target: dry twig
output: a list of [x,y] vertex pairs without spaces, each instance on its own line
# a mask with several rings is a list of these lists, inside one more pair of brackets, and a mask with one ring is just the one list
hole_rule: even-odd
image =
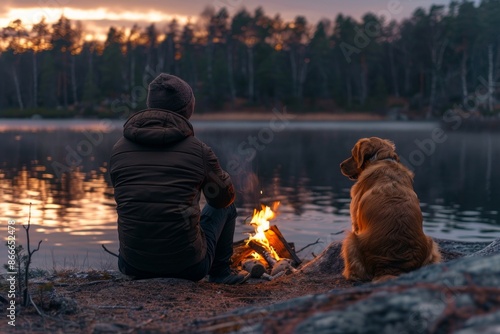
[[317,244],[322,243],[322,240],[321,242],[319,237],[314,243],[311,243],[305,246],[299,250],[294,253],[298,253],[304,250],[309,247]]
[[107,249],[104,245],[105,244],[101,244],[101,245],[104,250],[105,251],[110,254],[118,258],[118,254],[115,253]]
[[31,225],[30,221],[31,219],[31,207],[32,203],[30,201],[29,210],[29,214],[27,226],[22,225],[26,232],[27,242],[27,250],[28,256],[25,263],[25,279],[24,277],[25,284],[23,294],[23,306],[27,306],[30,300],[29,291],[29,267],[31,263],[31,259],[33,254],[39,250],[42,240],[39,241],[37,248],[31,251],[30,246],[30,237],[29,232]]
[[40,315],[43,319],[44,315],[39,309],[34,302],[31,296],[32,295],[29,295],[29,299],[31,303],[39,315]]

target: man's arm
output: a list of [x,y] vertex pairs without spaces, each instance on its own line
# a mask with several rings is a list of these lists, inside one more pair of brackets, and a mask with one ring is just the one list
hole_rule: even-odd
[[216,156],[209,146],[202,144],[205,168],[205,179],[202,186],[203,192],[208,203],[210,205],[216,208],[224,208],[232,204],[235,198],[235,191],[229,174],[222,169]]

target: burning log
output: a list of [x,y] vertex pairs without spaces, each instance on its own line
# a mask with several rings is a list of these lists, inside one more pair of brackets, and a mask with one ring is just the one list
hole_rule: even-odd
[[250,240],[248,244],[249,247],[260,255],[264,258],[271,268],[277,263],[277,260],[272,256],[270,252],[267,251],[265,247],[261,245],[257,242],[253,240]]
[[254,251],[254,250],[250,248],[247,244],[247,240],[239,240],[241,241],[234,242],[233,245],[233,254],[231,258],[231,260],[233,267],[236,267],[245,261]]
[[279,256],[281,258],[285,258],[293,260],[296,266],[301,264],[301,261],[296,254],[294,250],[290,247],[288,243],[285,239],[276,225],[274,225],[264,232],[266,237],[269,241],[269,242],[273,247]]
[[[295,252],[294,247],[287,242],[276,225],[270,226],[269,220],[275,218],[275,213],[269,206],[263,206],[261,210],[254,210],[254,214],[250,223],[254,227],[255,233],[245,240],[238,241],[233,244],[233,255],[231,259],[233,267],[237,267],[241,264],[243,269],[249,272],[254,277],[260,277],[270,273],[274,278],[279,274],[287,274],[296,270],[293,266],[298,266],[301,262]],[[267,262],[270,271],[266,273],[266,267],[265,262]]]

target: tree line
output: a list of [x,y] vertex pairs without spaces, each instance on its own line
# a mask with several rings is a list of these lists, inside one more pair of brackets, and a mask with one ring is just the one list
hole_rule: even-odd
[[242,8],[231,17],[226,9],[206,8],[196,20],[183,25],[173,20],[160,29],[155,23],[143,28],[135,25],[130,29],[110,27],[105,41],[86,40],[84,26],[63,16],[50,26],[43,19],[28,30],[19,19],[0,30],[0,70],[4,78],[0,82],[0,116],[22,115],[42,111],[56,115],[84,115],[121,116],[126,111],[145,108],[147,85],[160,71],[180,76],[193,86],[197,100],[197,113],[212,110],[270,110],[279,104],[301,112],[358,110],[384,113],[395,108],[421,118],[437,117],[450,108],[470,110],[479,115],[494,115],[500,111],[497,101],[500,70],[500,0],[484,0],[477,4],[471,1],[453,1],[447,6],[432,5],[429,9],[419,8],[409,17],[398,22],[390,17],[401,9],[396,6],[381,15],[367,13],[359,20],[339,13],[334,20],[323,19],[316,24],[310,24],[305,16],[299,16],[287,22],[278,15],[268,16],[261,7],[251,11]]

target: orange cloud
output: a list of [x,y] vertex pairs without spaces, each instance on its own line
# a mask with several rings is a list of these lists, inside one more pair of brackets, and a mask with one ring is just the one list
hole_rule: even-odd
[[134,24],[145,25],[152,23],[167,23],[175,19],[183,26],[190,18],[185,15],[181,15],[169,14],[159,10],[150,10],[138,11],[126,10],[116,11],[110,8],[100,7],[92,9],[87,9],[68,7],[59,8],[51,7],[33,7],[31,8],[9,8],[5,10],[3,15],[0,13],[0,28],[8,26],[10,22],[20,19],[28,30],[43,18],[45,18],[46,23],[51,24],[57,22],[62,15],[73,21],[78,21],[82,22],[85,33],[84,35],[86,40],[105,40],[107,32],[110,26],[129,28]]
[[6,13],[0,16],[0,27],[5,27],[12,21],[16,19],[21,19],[24,24],[29,27],[38,22],[44,17],[47,23],[54,23],[63,15],[71,20],[78,20],[83,22],[88,21],[118,21],[132,24],[138,22],[169,22],[173,19],[177,19],[180,24],[185,24],[189,20],[188,16],[182,15],[168,14],[158,10],[150,10],[138,12],[134,11],[113,11],[104,7],[93,9],[83,9],[68,7],[59,8],[49,7],[42,7],[34,8],[11,8],[7,9]]

